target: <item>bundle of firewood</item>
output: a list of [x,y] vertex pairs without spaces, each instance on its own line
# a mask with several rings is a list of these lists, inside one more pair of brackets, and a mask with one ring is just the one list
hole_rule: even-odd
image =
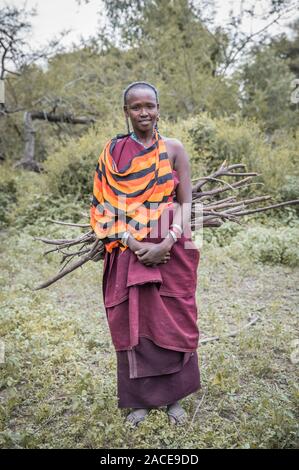
[[[244,164],[236,164],[227,166],[225,161],[216,172],[206,177],[202,177],[192,180],[193,185],[192,190],[193,195],[192,202],[191,231],[195,231],[203,227],[218,227],[227,221],[239,222],[240,217],[259,212],[263,212],[274,208],[299,204],[299,199],[276,204],[248,209],[249,205],[272,199],[268,194],[252,198],[244,199],[240,196],[239,190],[252,184],[252,179],[259,175],[254,172],[246,172]],[[97,261],[103,259],[105,252],[104,245],[91,228],[89,224],[79,224],[50,220],[50,222],[76,227],[89,229],[86,233],[72,239],[50,239],[39,237],[34,238],[54,247],[46,251],[44,255],[55,252],[63,257],[60,262],[61,268],[55,276],[39,285],[35,290],[47,287],[89,261]],[[213,188],[205,191],[204,186],[208,183],[212,183]],[[227,192],[239,193],[228,197],[222,197]],[[229,183],[225,180],[233,178],[233,182]]]

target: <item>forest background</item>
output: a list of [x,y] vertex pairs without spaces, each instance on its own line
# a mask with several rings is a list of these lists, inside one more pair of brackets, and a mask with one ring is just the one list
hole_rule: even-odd
[[[299,146],[299,28],[298,1],[266,0],[258,13],[256,3],[239,0],[240,10],[230,15],[228,23],[220,27],[214,21],[217,8],[212,0],[193,1],[181,0],[103,0],[99,5],[99,29],[71,46],[64,46],[65,32],[42,47],[31,43],[29,38],[35,13],[26,7],[16,7],[0,3],[0,44],[1,56],[0,85],[0,218],[1,256],[0,405],[0,446],[5,447],[106,447],[183,448],[298,447],[297,416],[299,392],[295,377],[298,358],[298,267],[299,263],[298,206],[291,206],[244,218],[241,225],[226,222],[218,229],[205,229],[198,280],[199,327],[204,337],[219,335],[221,340],[202,344],[199,351],[203,390],[184,401],[192,419],[185,433],[169,427],[163,411],[153,410],[150,419],[135,431],[123,429],[124,412],[116,408],[116,360],[107,327],[101,293],[102,263],[91,263],[44,291],[31,290],[38,282],[50,276],[57,268],[56,255],[42,256],[42,247],[33,236],[57,238],[73,237],[76,229],[51,223],[51,219],[87,223],[95,164],[103,145],[111,136],[127,131],[122,109],[122,90],[132,81],[147,80],[159,89],[161,112],[159,126],[162,134],[181,139],[190,157],[193,178],[207,175],[218,168],[225,159],[229,163],[244,163],[249,171],[256,171],[259,175],[253,184],[241,191],[244,197],[269,194],[276,203],[299,198],[298,158]],[[253,32],[244,32],[242,25],[245,20],[254,22],[260,14],[264,25]],[[273,34],[272,25],[285,23],[284,32]],[[241,329],[256,314],[259,320],[249,328]],[[234,337],[225,336],[236,328],[242,330]],[[88,1],[78,3],[83,10]]]

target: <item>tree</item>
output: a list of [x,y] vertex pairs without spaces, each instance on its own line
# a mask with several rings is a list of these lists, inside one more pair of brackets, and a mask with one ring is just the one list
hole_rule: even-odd
[[[37,61],[41,59],[49,61],[52,56],[60,56],[63,52],[63,48],[60,44],[60,39],[68,32],[62,32],[58,38],[53,40],[45,47],[31,51],[27,34],[32,30],[31,18],[36,14],[35,10],[26,11],[25,6],[21,8],[7,6],[0,8],[0,57],[1,61],[0,76],[3,98],[0,107],[0,115],[1,121],[0,154],[2,160],[11,151],[18,156],[22,151],[23,141],[23,133],[20,113],[24,113],[24,132],[25,148],[23,156],[17,163],[19,166],[36,171],[40,170],[40,164],[35,161],[35,137],[36,131],[33,127],[32,120],[39,119],[48,122],[55,122],[60,133],[62,123],[73,124],[88,124],[94,120],[80,116],[75,116],[69,106],[65,106],[65,100],[55,93],[51,96],[46,85],[47,81],[43,79],[45,75],[41,67],[36,65]],[[37,104],[43,108],[36,109]],[[12,142],[14,147],[9,150]],[[64,109],[60,108],[63,102]],[[5,83],[7,87],[3,88]]]
[[289,29],[290,27],[292,37],[288,38],[286,34],[284,33],[274,38],[271,42],[271,46],[275,52],[278,57],[286,62],[291,72],[295,74],[298,78],[299,74],[299,19],[289,24]]
[[[126,60],[129,56],[132,66],[131,80],[146,80],[151,81],[160,89],[162,98],[162,107],[168,117],[174,119],[204,110],[211,110],[215,103],[215,96],[214,89],[217,85],[222,99],[217,102],[217,112],[234,112],[237,108],[237,104],[229,84],[223,80],[216,77],[216,71],[222,59],[218,42],[225,40],[220,30],[212,34],[201,20],[191,3],[186,0],[168,0],[121,2],[113,0],[105,0],[107,15],[108,27],[101,35],[101,41],[105,44],[107,49],[112,46],[121,48],[124,52]],[[214,35],[218,38],[216,42]]]
[[[24,7],[19,9],[19,8],[12,6],[6,6],[1,8],[0,9],[0,54],[1,60],[0,79],[3,80],[6,73],[18,74],[17,70],[22,68],[23,64],[27,62],[27,58],[24,52],[24,48],[26,45],[25,35],[31,30],[31,23],[30,18],[35,14],[35,10],[26,11]],[[14,67],[15,70],[11,69]]]
[[288,129],[298,126],[298,117],[291,106],[291,91],[290,86],[294,77],[290,71],[286,62],[276,56],[275,52],[269,45],[257,50],[250,63],[245,65],[241,73],[242,95],[242,109],[243,115],[247,117],[258,118],[265,130],[272,132],[277,129],[283,128]]

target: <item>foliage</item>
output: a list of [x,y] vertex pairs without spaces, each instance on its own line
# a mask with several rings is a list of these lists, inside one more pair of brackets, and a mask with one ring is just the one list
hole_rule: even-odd
[[287,175],[285,179],[285,183],[281,189],[282,198],[285,200],[290,200],[298,198],[299,192],[299,180],[298,175]]
[[1,46],[0,53],[0,79],[4,78],[6,73],[10,67],[6,65],[8,62],[15,65],[17,69],[20,69],[26,62],[24,51],[25,47],[28,46],[26,36],[32,29],[31,19],[36,13],[34,9],[30,11],[27,10],[25,4],[23,7],[19,8],[15,6],[5,5],[0,5],[0,20],[1,24],[0,37],[0,42]]
[[15,173],[13,173],[9,167],[3,166],[1,170],[0,183],[0,229],[4,227],[9,224],[10,220],[10,215],[13,210],[13,208],[17,201],[17,183],[18,179]]
[[233,258],[240,259],[240,257],[248,257],[252,260],[257,262],[273,264],[283,264],[289,266],[299,266],[299,250],[298,223],[293,227],[270,228],[266,226],[257,226],[249,227],[246,231],[242,231],[235,237],[231,241],[227,249],[231,253]]
[[[20,111],[0,115],[0,157],[8,162],[1,165],[0,188],[0,229],[0,263],[1,341],[5,341],[5,363],[0,365],[0,447],[17,448],[298,448],[298,391],[295,365],[291,359],[296,339],[296,296],[299,258],[297,214],[293,208],[249,218],[243,226],[228,223],[216,230],[206,231],[201,257],[197,294],[200,330],[203,336],[221,335],[222,340],[202,345],[199,350],[202,390],[182,401],[192,421],[184,430],[170,427],[164,410],[153,410],[137,430],[124,424],[126,410],[117,409],[116,358],[99,289],[103,263],[93,263],[47,290],[34,292],[31,288],[56,271],[56,259],[50,254],[44,258],[33,236],[59,238],[72,237],[76,229],[49,223],[50,218],[87,223],[94,170],[101,150],[110,137],[126,131],[122,111],[122,91],[131,81],[144,80],[153,82],[160,92],[161,118],[159,125],[162,135],[181,140],[190,156],[193,178],[212,172],[226,159],[229,163],[244,162],[249,170],[258,171],[264,187],[252,185],[249,191],[267,193],[280,200],[299,198],[297,158],[299,149],[298,118],[289,102],[289,85],[297,66],[298,35],[293,39],[278,38],[267,46],[254,47],[247,64],[230,76],[220,75],[220,68],[225,68],[233,38],[221,28],[213,31],[203,19],[196,2],[135,0],[120,2],[104,0],[111,22],[100,35],[88,43],[54,55],[43,68],[33,63],[24,64],[17,75],[8,73],[6,77],[7,108]],[[43,163],[44,172],[38,174],[14,169],[13,164],[23,153],[23,111],[35,109],[93,117],[98,121],[91,127],[36,122],[36,158]],[[259,314],[260,321],[234,338],[225,339],[223,335],[244,325],[253,314]],[[273,11],[289,2],[272,0]]]
[[[298,186],[295,181],[298,171],[296,162],[298,153],[298,133],[294,134],[285,131],[274,134],[272,139],[266,139],[263,133],[255,121],[242,119],[239,115],[229,117],[213,118],[206,112],[190,119],[189,131],[193,144],[195,153],[194,158],[198,161],[203,161],[209,174],[216,170],[225,159],[229,163],[244,163],[249,171],[255,171],[260,174],[259,183],[264,185],[263,193],[274,195],[284,201],[290,193],[291,188],[293,198],[299,198]],[[254,184],[251,188],[251,193],[257,193],[262,189]],[[290,189],[290,181],[294,182]]]
[[[98,120],[98,126],[105,126],[107,121],[113,120],[115,115],[121,111],[122,103],[122,91],[131,81],[144,80],[153,82],[159,90],[161,98],[162,117],[170,118],[174,121],[205,109],[216,115],[233,112],[239,108],[237,103],[238,85],[234,80],[216,76],[215,72],[221,57],[219,50],[218,41],[223,39],[217,31],[214,36],[197,17],[189,11],[186,0],[179,0],[175,2],[157,2],[146,3],[142,39],[139,40],[138,47],[120,48],[110,43],[106,49],[101,46],[101,40],[94,40],[80,47],[74,47],[72,51],[56,53],[48,60],[46,69],[31,63],[23,68],[20,76],[8,74],[6,80],[7,109],[18,109],[22,111],[8,115],[0,121],[0,152],[6,159],[15,161],[21,157],[23,149],[23,112],[27,110],[42,110],[48,112],[62,113],[66,112],[81,116],[91,117]],[[86,130],[86,126],[65,124],[52,124],[34,121],[36,132],[36,156],[38,161],[44,161],[49,153],[49,143],[55,139],[63,145],[68,140],[68,136],[80,137]],[[172,57],[176,57],[175,66]]]
[[[288,56],[283,54],[274,40],[267,48],[252,48],[252,54],[244,67],[229,76],[218,73],[219,67],[225,65],[227,48],[230,44],[230,36],[221,28],[211,31],[200,8],[194,3],[185,0],[146,2],[137,0],[133,2],[118,2],[107,0],[105,6],[112,24],[101,30],[106,31],[111,41],[104,40],[105,33],[80,46],[74,46],[72,50],[59,52],[51,56],[44,68],[32,62],[22,67],[20,76],[7,73],[6,79],[6,97],[8,109],[20,109],[19,112],[8,114],[0,120],[0,155],[10,162],[18,160],[23,154],[23,111],[28,110],[41,110],[59,113],[67,112],[79,117],[83,115],[97,119],[97,128],[104,128],[121,113],[123,89],[133,80],[148,80],[155,84],[160,92],[161,117],[172,122],[191,118],[204,112],[212,118],[231,117],[239,113],[244,117],[254,119],[263,130],[273,131],[279,127],[293,130],[298,124],[296,110],[290,108],[290,82],[292,75],[288,68]],[[70,137],[79,138],[87,131],[86,126],[61,123],[54,124],[34,121],[36,132],[36,159],[41,162],[54,153],[57,147],[68,144]],[[122,45],[118,45],[115,38],[122,38]],[[242,122],[247,126],[245,118]]]
[[[250,195],[271,194],[275,199],[284,200],[299,198],[298,173],[296,162],[298,151],[298,133],[294,136],[286,132],[276,132],[270,141],[265,139],[256,122],[241,119],[238,115],[230,117],[212,118],[207,112],[186,120],[179,120],[175,122],[165,119],[161,119],[160,129],[161,135],[179,139],[184,145],[190,158],[193,179],[215,171],[225,159],[229,163],[244,163],[250,171],[257,171],[260,175],[258,182],[249,187]],[[49,156],[44,163],[44,171],[40,175],[24,171],[11,169],[9,165],[3,166],[3,175],[1,179],[3,202],[1,216],[2,223],[20,226],[31,224],[36,220],[45,222],[49,218],[65,218],[67,212],[67,219],[77,221],[82,219],[82,212],[88,213],[95,168],[101,151],[108,140],[116,134],[126,132],[121,111],[114,121],[103,126],[95,126],[77,139],[69,137],[62,145],[52,139],[48,143]],[[279,215],[278,210],[275,215]]]
[[295,129],[299,125],[298,114],[291,102],[291,84],[295,76],[290,70],[286,62],[282,59],[276,56],[275,51],[269,46],[255,50],[251,61],[244,65],[240,78],[242,85],[241,102],[242,100],[242,112],[244,116],[257,118],[260,122],[262,128],[269,132],[273,132],[276,129]]
[[[0,366],[0,448],[142,448],[146,449],[251,448],[294,448],[298,446],[297,429],[298,388],[296,384],[296,365],[289,360],[294,350],[293,342],[296,338],[296,306],[297,270],[284,266],[260,265],[247,258],[238,261],[232,260],[224,248],[211,245],[202,249],[197,296],[199,311],[199,328],[204,336],[223,335],[244,325],[251,314],[259,314],[260,321],[234,338],[223,339],[203,345],[198,350],[202,390],[185,398],[181,403],[191,417],[187,428],[169,427],[164,409],[152,410],[147,419],[136,430],[123,423],[127,412],[117,408],[116,357],[111,341],[103,305],[100,298],[99,284],[102,273],[102,263],[95,263],[75,273],[50,289],[34,292],[30,289],[55,269],[53,258],[43,258],[31,236],[37,234],[44,235],[44,229],[38,223],[16,233],[0,234],[1,268],[1,340],[5,342],[5,363]],[[51,236],[59,237],[65,228],[50,225]]]
[[299,69],[299,22],[298,18],[291,22],[288,26],[290,29],[291,34],[286,34],[285,32],[280,35],[274,37],[271,42],[271,46],[275,52],[276,56],[284,60],[287,64],[291,72],[293,72],[298,77]]

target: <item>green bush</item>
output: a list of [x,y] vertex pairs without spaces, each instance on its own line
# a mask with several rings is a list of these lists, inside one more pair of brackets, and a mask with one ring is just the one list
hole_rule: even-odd
[[2,229],[9,225],[11,219],[11,215],[14,210],[15,206],[17,202],[18,174],[13,171],[7,167],[1,167],[0,190],[0,229]]
[[239,232],[243,230],[243,227],[236,223],[232,222],[226,222],[221,226],[217,228],[204,229],[204,241],[210,243],[216,244],[217,246],[224,247],[230,244],[234,238]]
[[[1,173],[0,184],[0,227],[3,229],[9,226],[19,231],[23,229],[27,226],[45,227],[49,227],[49,219],[57,219],[76,222],[82,221],[87,224],[89,213],[89,197],[83,198],[75,194],[67,194],[63,196],[50,192],[46,175],[22,170],[15,170],[8,168],[3,168]],[[86,213],[87,218],[83,218],[82,212]]]
[[50,155],[44,165],[46,176],[46,184],[49,191],[55,196],[59,197],[69,195],[83,199],[87,202],[88,196],[92,193],[94,173],[99,156],[103,148],[107,141],[118,133],[124,132],[120,124],[116,123],[112,125],[100,128],[89,129],[88,132],[78,139],[71,139],[54,153]]
[[[14,223],[17,227],[39,223],[49,218],[58,218],[76,221],[81,220],[81,211],[88,212],[92,193],[94,171],[101,151],[108,139],[117,134],[124,132],[122,119],[113,123],[94,128],[90,128],[88,132],[79,138],[71,138],[61,146],[49,145],[54,150],[44,163],[44,173],[38,174],[22,170],[16,171],[7,167],[0,180],[1,195],[0,222],[2,227]],[[243,162],[249,170],[256,170],[263,175],[256,179],[259,184],[264,183],[267,190],[254,183],[248,188],[251,195],[271,193],[274,201],[299,198],[299,192],[295,161],[298,149],[299,134],[291,138],[286,134],[275,135],[271,141],[266,142],[265,137],[254,122],[240,121],[237,116],[211,119],[206,113],[192,118],[174,123],[164,119],[161,123],[160,131],[163,136],[177,138],[182,141],[190,158],[193,179],[205,175],[210,171],[215,171],[225,159],[229,163]],[[238,231],[238,226],[225,224],[221,229],[211,231],[211,235],[206,232],[209,241],[212,236],[219,245],[225,246]],[[257,220],[263,220],[267,221],[267,216],[259,215]],[[288,209],[283,209],[276,212],[277,216]],[[243,190],[244,196],[248,190]]]
[[[35,225],[38,227],[48,227],[50,219],[76,223],[78,222],[87,223],[89,222],[87,205],[82,204],[82,201],[78,201],[76,198],[74,199],[69,196],[53,198],[51,195],[41,194],[37,194],[33,197],[27,199],[27,204],[22,204],[23,210],[19,209],[15,211],[13,225],[18,229],[31,225]],[[86,213],[87,217],[83,218],[83,212]]]
[[213,173],[226,159],[228,164],[239,163],[249,164],[256,153],[260,153],[265,144],[260,130],[257,124],[253,121],[242,120],[237,116],[217,118],[213,118],[206,113],[204,113],[190,120],[190,127],[189,132],[192,138],[194,146],[198,154],[198,159],[204,159],[208,171]]
[[190,132],[190,128],[193,124],[193,118],[186,120],[180,120],[174,123],[169,120],[162,119],[161,125],[159,121],[159,128],[161,135],[165,137],[177,139],[181,141],[189,157],[190,161],[192,178],[200,177],[204,175],[206,171],[205,166],[205,162],[198,153]]
[[285,200],[290,200],[299,199],[299,176],[297,175],[286,175],[285,180],[285,184],[282,186],[281,191],[282,199]]
[[255,179],[247,192],[251,194],[262,193],[268,193],[280,200],[294,199],[299,197],[298,171],[296,162],[298,157],[299,145],[299,133],[294,135],[286,131],[278,133],[271,138],[265,136],[255,121],[241,118],[236,114],[230,117],[212,118],[206,112],[188,121],[189,131],[196,154],[196,160],[204,162],[207,172],[212,174],[226,160],[227,164],[243,163],[248,171],[256,171],[259,175]]
[[299,226],[297,222],[297,226],[291,227],[270,228],[262,226],[257,226],[251,227],[246,230],[239,233],[228,247],[229,252],[233,257],[246,256],[258,262],[273,264],[284,264],[290,266],[299,266],[299,243],[298,230]]

